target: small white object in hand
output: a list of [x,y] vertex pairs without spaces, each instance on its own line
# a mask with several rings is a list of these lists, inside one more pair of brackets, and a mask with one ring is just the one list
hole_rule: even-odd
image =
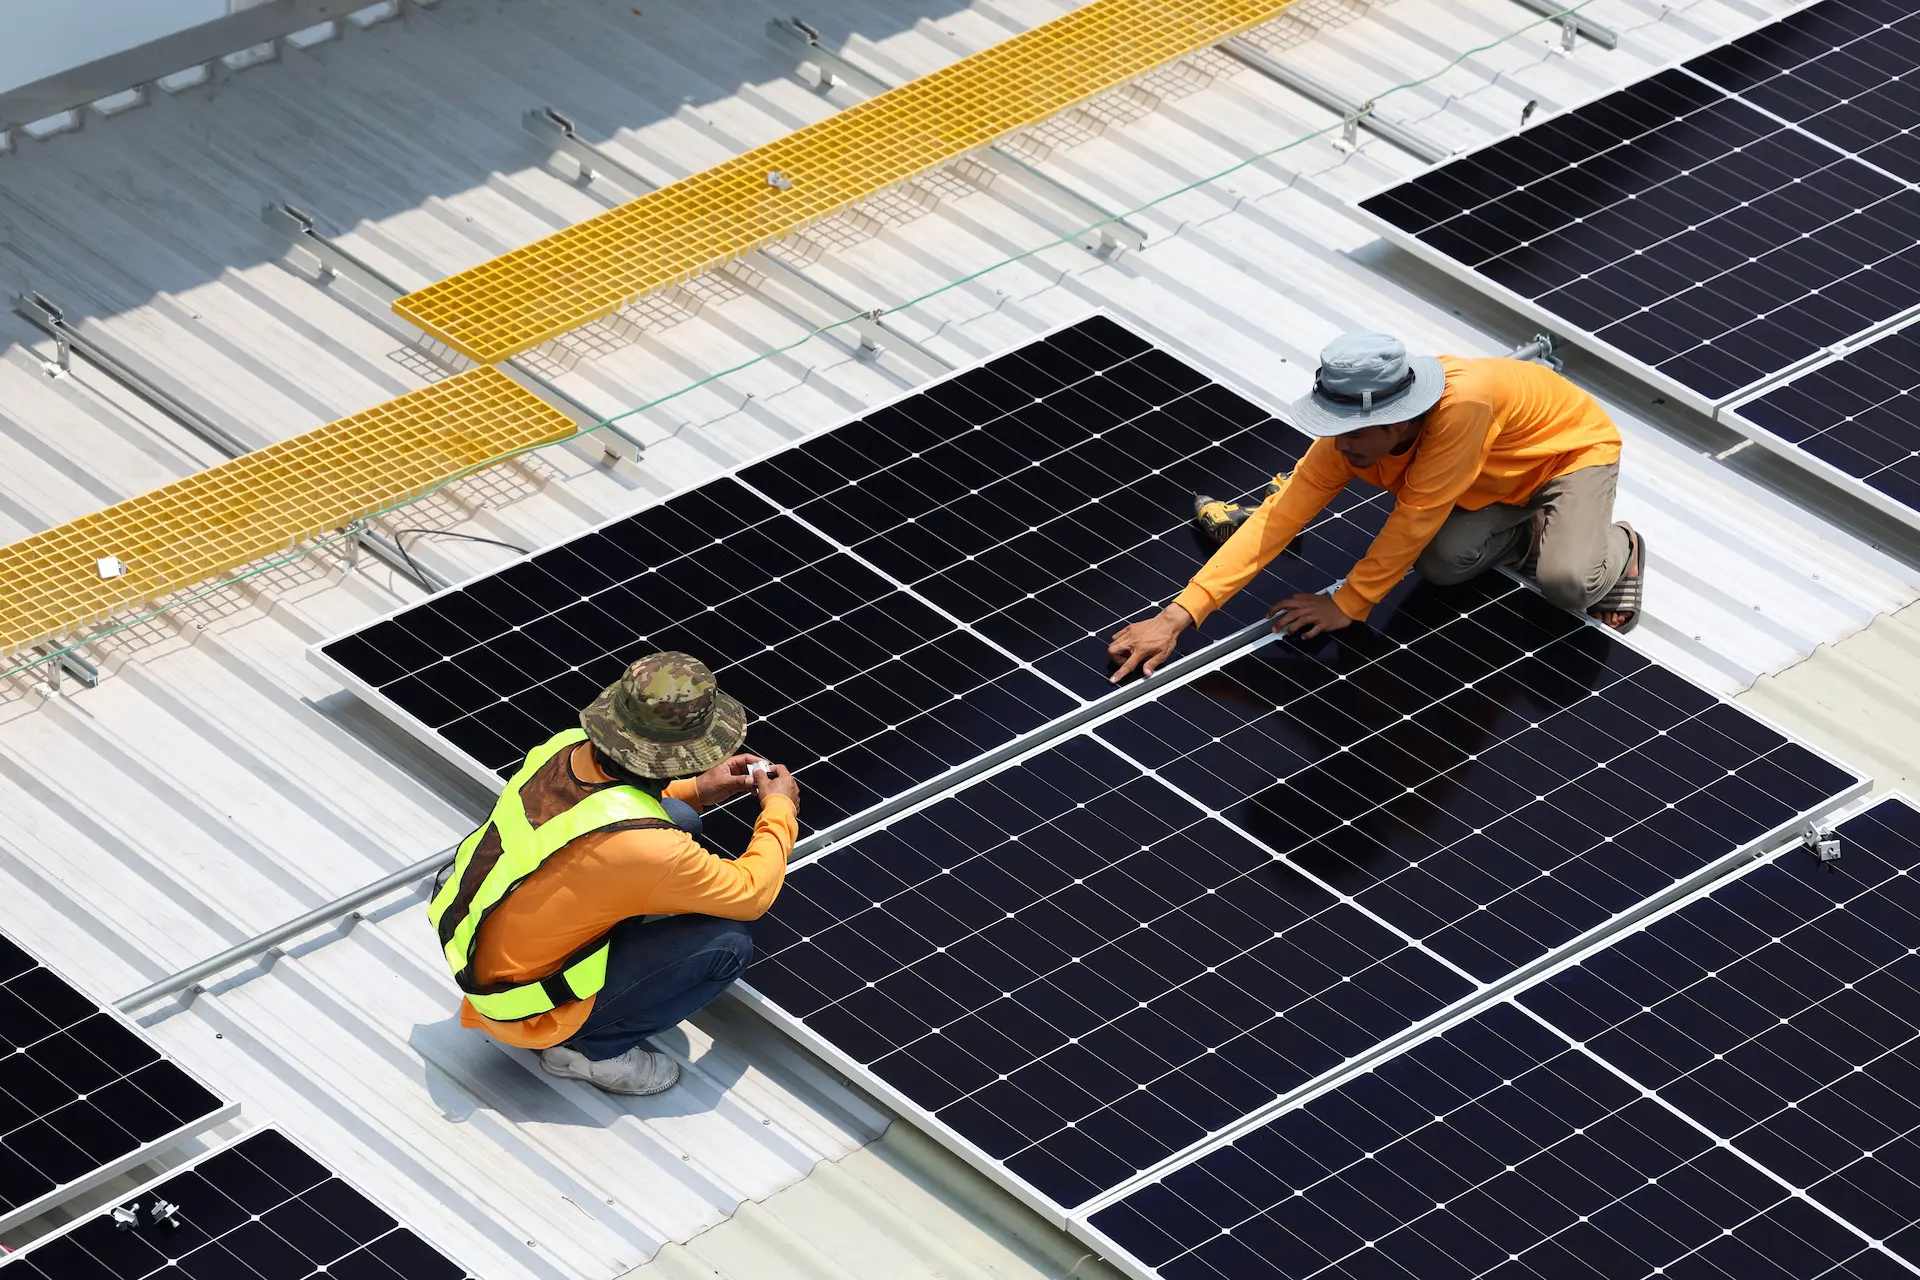
[[100,578],[107,579],[123,576],[127,571],[127,565],[116,557],[108,556],[97,559],[97,571]]
[[770,772],[772,766],[768,761],[762,760],[756,760],[747,765],[747,773],[750,775],[757,773],[765,774]]

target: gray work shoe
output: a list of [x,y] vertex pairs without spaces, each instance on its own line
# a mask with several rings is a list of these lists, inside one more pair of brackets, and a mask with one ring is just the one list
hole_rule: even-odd
[[660,1093],[672,1087],[680,1079],[679,1065],[667,1055],[638,1046],[615,1058],[595,1061],[563,1045],[541,1050],[540,1060],[543,1070],[555,1076],[585,1081],[606,1092],[625,1095],[644,1096]]

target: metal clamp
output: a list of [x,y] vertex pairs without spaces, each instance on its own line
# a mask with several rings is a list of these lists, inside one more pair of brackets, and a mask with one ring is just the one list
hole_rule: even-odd
[[1817,861],[1828,866],[1829,870],[1838,870],[1836,865],[1842,854],[1842,842],[1837,832],[1831,828],[1825,828],[1816,822],[1808,825],[1802,833],[1802,848],[1816,856]]
[[1545,365],[1556,372],[1564,372],[1564,361],[1554,353],[1562,340],[1549,332],[1540,332],[1508,353],[1507,358],[1537,362]]

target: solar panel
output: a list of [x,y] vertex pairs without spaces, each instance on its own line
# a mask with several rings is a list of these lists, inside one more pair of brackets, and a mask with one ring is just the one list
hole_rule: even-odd
[[1724,413],[1724,421],[1783,452],[1798,452],[1800,457],[1877,506],[1906,521],[1920,520],[1920,401],[1920,328],[1905,326],[1797,375]]
[[1081,735],[793,870],[771,913],[756,926],[756,960],[745,979],[774,1017],[862,1073],[1059,1211],[1084,1203],[1583,933],[1799,822],[1859,781],[1500,576],[1453,588],[1403,586],[1361,627],[1313,645],[1277,641],[1147,699]]
[[1099,730],[1100,734],[1172,784],[1483,982],[1495,980],[1741,847],[1795,825],[1856,784],[1852,775],[1505,577],[1491,576],[1457,590],[1406,590],[1372,629],[1339,632],[1330,657],[1277,644],[1174,690]]
[[[482,777],[509,774],[530,747],[577,721],[577,711],[632,660],[656,649],[682,649],[704,659],[751,714],[748,747],[791,765],[806,791],[808,824],[819,831],[1108,692],[1104,642],[1122,623],[1171,598],[1208,554],[1188,520],[1194,489],[1235,496],[1257,490],[1305,451],[1305,438],[1110,320],[1095,316],[749,467],[397,613],[316,650],[326,667],[405,726]],[[1208,631],[1209,640],[1259,615],[1275,592],[1323,588],[1350,567],[1386,516],[1384,494],[1332,507],[1257,589],[1243,594]],[[752,819],[739,803],[707,817],[717,847],[743,848]]]
[[1616,1070],[1635,1079],[1824,1208],[1918,1266],[1920,1261],[1920,929],[1920,810],[1891,798],[1839,826],[1842,858],[1826,868],[1797,851],[1634,935],[1523,998],[1524,1002]]
[[1920,194],[1910,182],[1915,22],[1888,0],[1841,10],[1839,0],[1827,0],[1762,32],[1478,150],[1359,203],[1390,236],[1633,369],[1704,410],[1920,303]]
[[1466,994],[1472,984],[1092,740],[1081,736],[792,872],[772,913],[755,925],[757,958],[744,980],[787,1016],[1058,1206],[1080,1203]]
[[1793,848],[1517,997],[1379,1064],[1090,1216],[1094,1233],[1163,1277],[1518,1276],[1869,1278],[1912,1274],[1899,1260],[1920,1261],[1920,1092],[1920,882],[1920,812],[1892,799],[1845,823],[1837,872]]
[[1847,4],[1823,3],[1798,12],[1689,63],[1694,72],[1774,116],[1799,126],[1839,148],[1911,182],[1920,179],[1920,82],[1913,74],[1920,65],[1920,16],[1901,0],[1851,0]]
[[0,934],[0,1230],[9,1227],[233,1115],[238,1107],[221,1101],[176,1064],[164,1058],[129,1024]]
[[1095,1213],[1089,1220],[1106,1245],[1167,1280],[1370,1277],[1451,1280],[1456,1277],[1666,1277],[1672,1280],[1871,1280],[1909,1274],[1899,1263],[1670,1109],[1520,1010],[1502,1003]]
[[[356,1190],[278,1130],[258,1130],[3,1260],[9,1280],[149,1280],[305,1280],[459,1280],[469,1273]],[[135,1220],[122,1226],[114,1218],[115,1209],[133,1209]],[[155,1207],[173,1205],[174,1216],[156,1222]]]

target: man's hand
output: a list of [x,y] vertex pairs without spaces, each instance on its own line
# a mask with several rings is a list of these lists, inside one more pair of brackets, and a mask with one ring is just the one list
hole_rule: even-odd
[[796,781],[785,765],[771,764],[763,771],[755,771],[752,775],[752,783],[763,803],[772,795],[781,795],[787,797],[797,811],[800,801],[800,792]]
[[1283,632],[1311,639],[1324,633],[1339,630],[1351,625],[1353,619],[1344,613],[1330,595],[1314,594],[1296,594],[1277,603],[1268,612],[1275,633]]
[[712,807],[755,788],[754,776],[748,773],[748,766],[762,759],[754,754],[738,754],[697,776],[696,782],[701,808]]
[[1172,655],[1181,633],[1193,625],[1193,617],[1178,604],[1170,604],[1153,618],[1129,624],[1114,635],[1108,650],[1109,661],[1118,665],[1109,682],[1118,684],[1138,668],[1143,676],[1150,676]]

